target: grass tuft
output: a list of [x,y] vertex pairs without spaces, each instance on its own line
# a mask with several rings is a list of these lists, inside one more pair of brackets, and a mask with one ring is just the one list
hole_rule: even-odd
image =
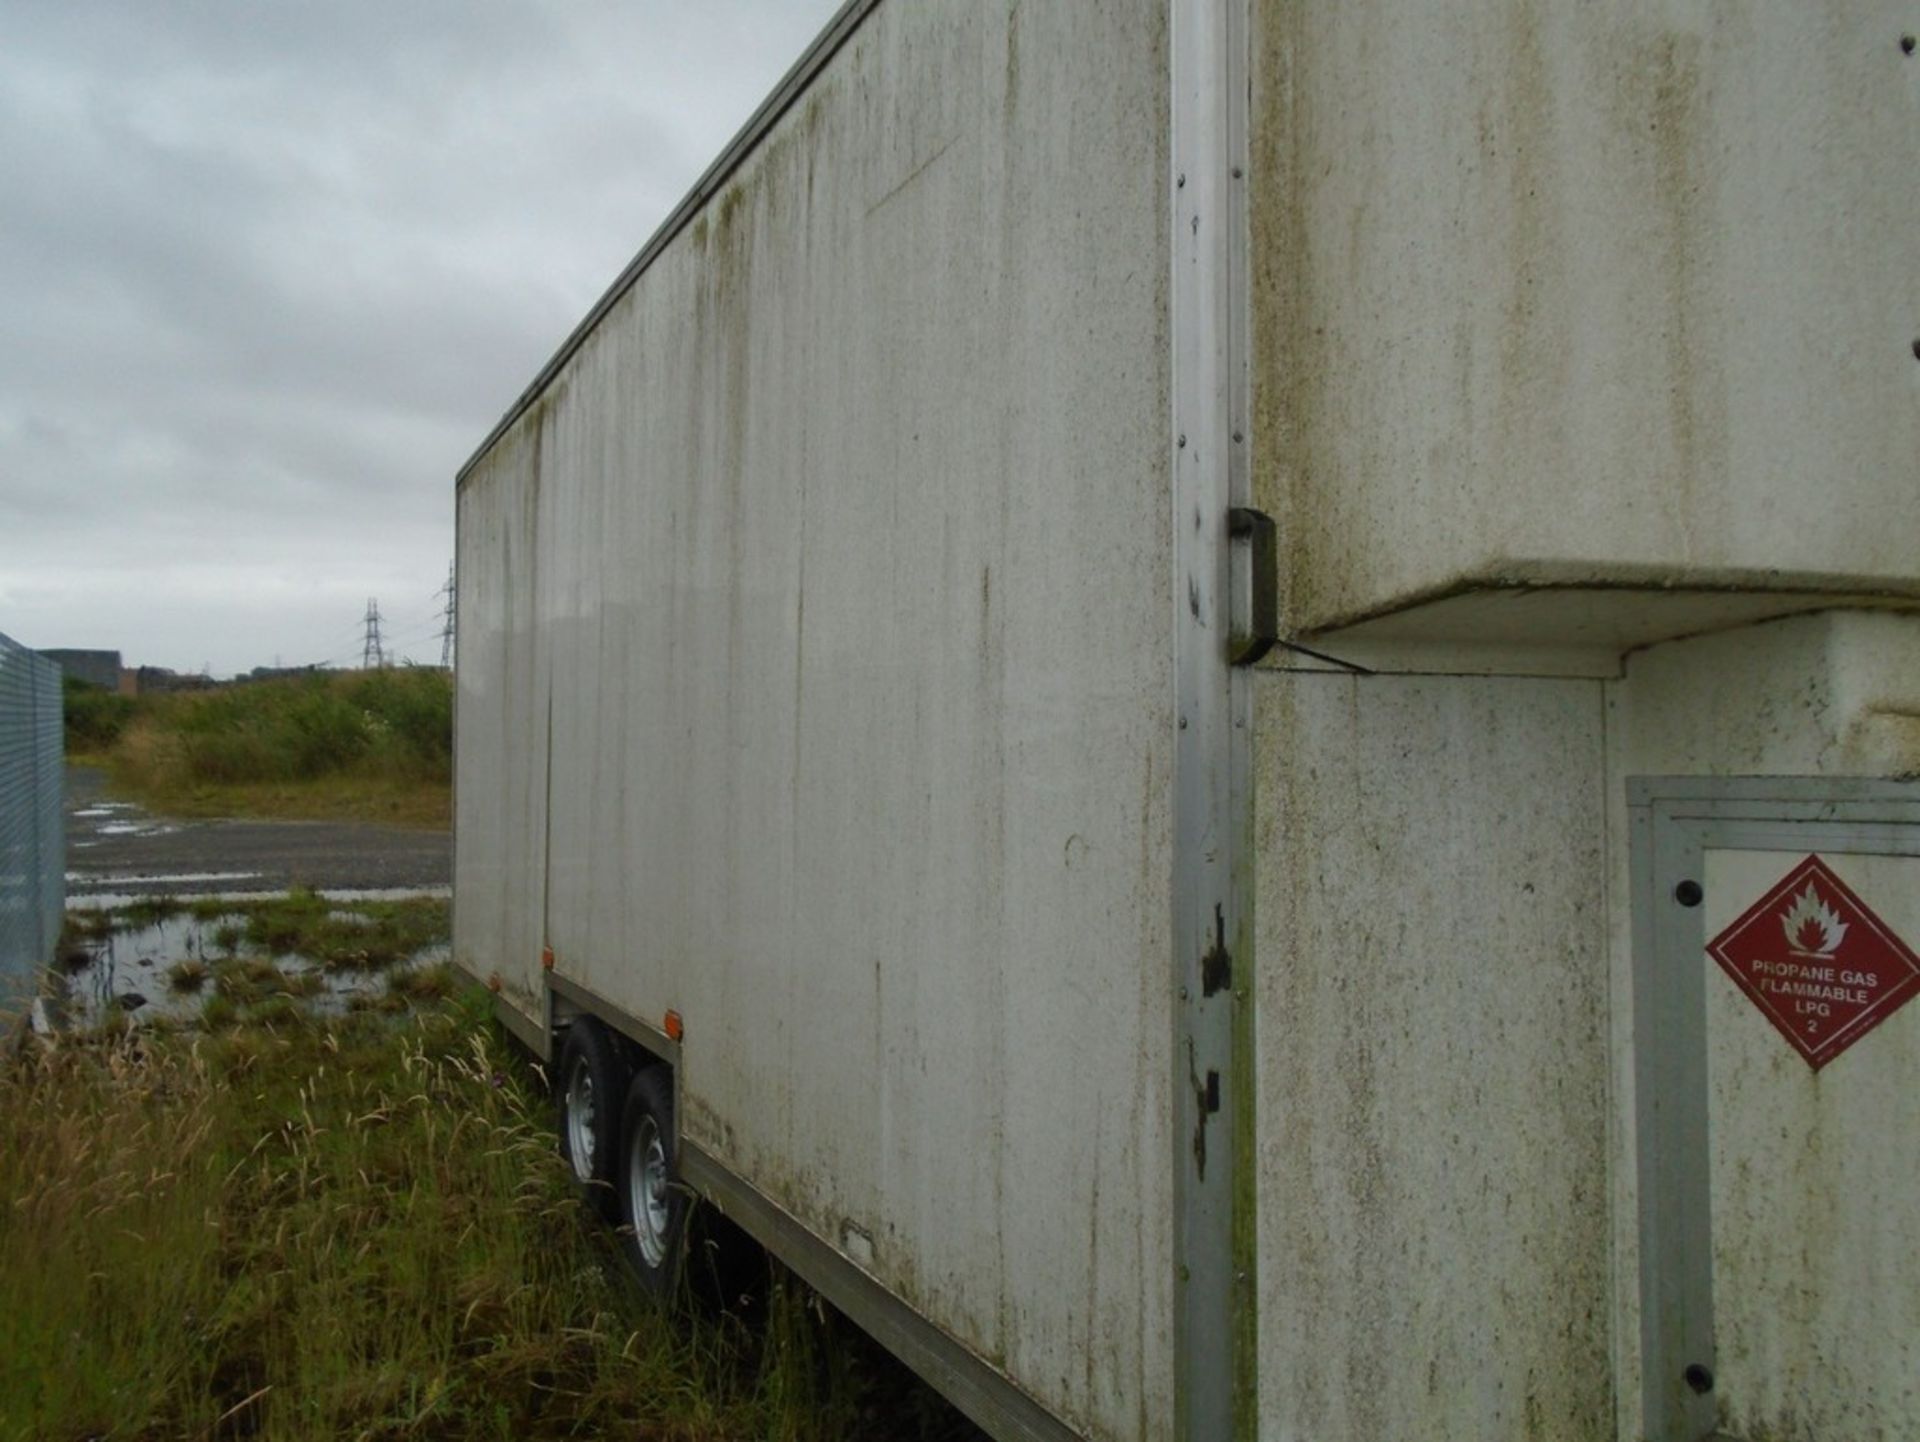
[[279,968],[270,960],[259,957],[234,957],[220,960],[212,967],[212,975],[219,995],[238,1006],[248,1005],[285,990],[285,979]]
[[450,965],[444,964],[414,969],[396,974],[389,980],[388,990],[415,1002],[421,1002],[447,999],[455,991],[455,977]]
[[116,925],[113,913],[107,910],[71,910],[66,913],[61,941],[62,949],[73,949],[104,940],[114,932]]
[[114,911],[116,929],[138,929],[156,925],[186,913],[189,905],[178,898],[167,895],[134,898]]

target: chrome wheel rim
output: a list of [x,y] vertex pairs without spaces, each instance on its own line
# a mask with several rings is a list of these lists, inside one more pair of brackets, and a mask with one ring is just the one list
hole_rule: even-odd
[[666,1150],[656,1122],[651,1116],[644,1116],[637,1125],[631,1147],[628,1172],[629,1212],[633,1220],[636,1242],[642,1258],[650,1269],[658,1269],[666,1260],[670,1194]]
[[584,1057],[575,1061],[568,1078],[566,1091],[567,1133],[570,1160],[577,1179],[584,1183],[593,1181],[596,1141],[596,1104],[592,1074]]

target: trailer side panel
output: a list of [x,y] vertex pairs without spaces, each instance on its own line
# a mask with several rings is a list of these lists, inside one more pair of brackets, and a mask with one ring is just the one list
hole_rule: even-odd
[[[1171,1416],[1170,956],[1172,683],[1167,338],[1167,62],[1164,6],[1140,0],[1089,8],[947,1],[878,7],[689,227],[666,246],[566,363],[557,382],[470,471],[464,495],[532,489],[537,588],[533,693],[492,742],[468,717],[500,706],[505,669],[462,689],[461,883],[544,866],[545,935],[529,936],[530,887],[516,873],[499,930],[530,956],[549,941],[559,974],[655,1024],[669,1007],[684,1017],[679,1118],[686,1140],[1089,1437],[1165,1436]],[[476,837],[477,785],[512,790],[550,765],[551,825],[539,857]],[[463,522],[462,589],[495,584],[468,564],[484,532]],[[463,890],[462,945],[482,941]]]
[[1430,1437],[1597,1442],[1614,1436],[1608,1301],[1613,1292],[1607,1187],[1609,1038],[1605,922],[1602,690],[1598,681],[1265,673],[1259,695],[1260,1206],[1261,1437]]
[[548,696],[535,611],[539,535],[541,430],[537,420],[504,440],[492,455],[487,483],[463,488],[457,502],[459,666],[457,670],[456,825],[454,962],[475,979],[495,986],[518,1032],[537,1035],[545,1026],[545,1010],[539,963],[544,926]]

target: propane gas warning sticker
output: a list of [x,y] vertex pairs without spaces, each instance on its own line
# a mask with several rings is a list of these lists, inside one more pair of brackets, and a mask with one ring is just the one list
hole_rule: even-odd
[[1830,1062],[1920,991],[1920,960],[1817,855],[1810,855],[1707,946],[1708,953],[1816,1071]]

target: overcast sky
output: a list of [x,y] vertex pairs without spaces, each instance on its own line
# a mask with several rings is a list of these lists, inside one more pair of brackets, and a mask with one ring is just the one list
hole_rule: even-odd
[[438,661],[441,586],[452,555],[452,476],[519,392],[831,15],[838,0],[627,0],[627,4],[456,0],[4,0],[0,31],[0,630],[31,646],[121,649],[127,662],[227,674],[276,661],[358,663],[367,597],[377,597],[398,654]]

